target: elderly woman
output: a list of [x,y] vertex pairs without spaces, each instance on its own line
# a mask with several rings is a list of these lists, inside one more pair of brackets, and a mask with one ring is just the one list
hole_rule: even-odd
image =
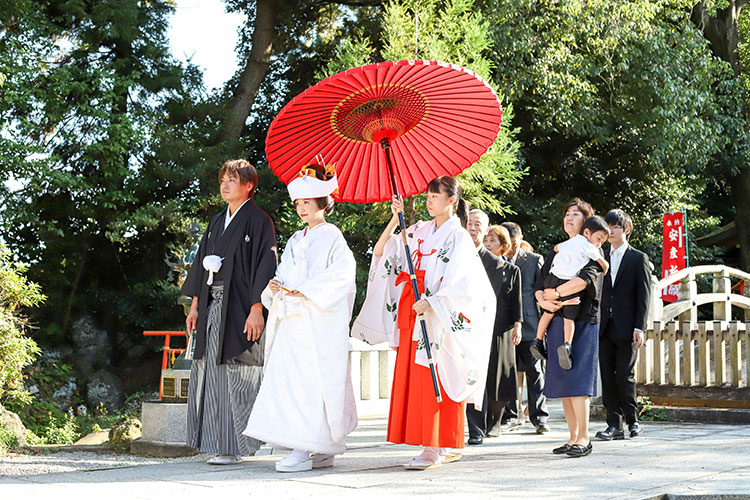
[[497,307],[493,332],[493,339],[487,379],[488,411],[486,425],[488,437],[497,437],[500,433],[505,408],[508,403],[516,404],[517,395],[516,386],[516,359],[515,346],[521,342],[522,317],[521,312],[521,278],[519,268],[508,261],[503,257],[511,247],[509,232],[504,226],[493,225],[488,228],[484,241],[485,248],[500,258],[498,267],[503,272],[494,274],[502,276],[498,283],[493,283],[497,299]]
[[[556,254],[553,250],[548,254],[535,286],[535,297],[542,308],[553,313],[562,307],[558,298],[582,292],[580,308],[575,320],[575,335],[571,346],[573,358],[576,362],[571,370],[562,370],[557,359],[557,349],[564,342],[563,317],[554,317],[547,331],[547,347],[548,359],[544,393],[549,398],[562,398],[564,411],[570,434],[569,440],[561,446],[554,449],[552,453],[578,457],[590,455],[592,448],[588,431],[590,397],[596,395],[598,351],[598,334],[599,310],[604,272],[597,262],[592,260],[572,279],[553,289],[544,289],[544,283]],[[575,198],[565,205],[563,212],[563,229],[569,239],[578,235],[584,220],[595,214],[591,205],[581,199]]]

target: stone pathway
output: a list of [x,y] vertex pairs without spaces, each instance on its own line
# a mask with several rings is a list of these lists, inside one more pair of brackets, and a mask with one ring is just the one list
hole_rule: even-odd
[[[386,421],[382,419],[363,420],[350,438],[348,452],[338,458],[334,468],[302,473],[280,474],[272,466],[283,454],[267,448],[240,464],[223,467],[206,465],[204,456],[175,459],[155,459],[118,455],[66,454],[10,457],[0,460],[0,498],[31,499],[136,499],[151,500],[173,498],[400,498],[415,495],[426,495],[430,498],[573,498],[651,499],[667,493],[702,498],[698,495],[750,495],[750,426],[670,423],[644,423],[644,435],[639,439],[613,442],[594,442],[594,453],[588,457],[576,459],[552,455],[551,449],[566,440],[565,421],[555,417],[551,422],[552,432],[540,436],[528,425],[485,442],[482,446],[465,448],[463,460],[424,472],[403,470],[401,466],[416,454],[413,447],[385,442]],[[603,422],[592,422],[592,429],[604,428]],[[42,469],[33,468],[41,462]]]

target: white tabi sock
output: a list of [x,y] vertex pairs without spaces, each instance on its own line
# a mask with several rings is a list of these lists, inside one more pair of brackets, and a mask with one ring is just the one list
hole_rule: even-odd
[[307,461],[310,460],[310,454],[308,451],[300,450],[295,449],[280,462],[285,466],[294,466]]
[[425,447],[422,453],[417,457],[411,461],[411,465],[428,465],[436,463],[441,461],[441,457],[440,448],[436,447]]

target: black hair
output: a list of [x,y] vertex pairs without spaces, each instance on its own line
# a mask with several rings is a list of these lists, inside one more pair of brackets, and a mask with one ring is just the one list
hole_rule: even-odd
[[507,229],[509,234],[510,238],[519,238],[522,233],[521,228],[518,224],[514,222],[507,221],[500,224]]
[[633,225],[631,217],[627,213],[620,209],[613,209],[606,214],[604,218],[605,222],[609,225],[618,226],[628,233],[626,236],[627,239],[633,233]]
[[595,215],[585,219],[582,225],[580,230],[580,234],[584,234],[584,230],[588,229],[592,233],[596,232],[601,231],[605,232],[609,237],[610,231],[608,224],[604,221],[606,220],[600,216]]
[[328,216],[333,212],[334,206],[334,199],[329,195],[324,197],[314,198],[314,200],[319,209],[324,209],[324,215]]
[[428,185],[427,192],[438,193],[443,193],[450,197],[455,197],[457,206],[456,213],[463,227],[466,228],[468,223],[469,207],[468,203],[462,196],[462,189],[456,178],[449,176],[443,176],[433,179]]

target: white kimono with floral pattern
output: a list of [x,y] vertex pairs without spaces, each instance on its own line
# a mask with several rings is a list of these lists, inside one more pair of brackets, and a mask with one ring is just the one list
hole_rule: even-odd
[[[425,292],[423,296],[432,306],[425,315],[429,339],[439,378],[449,398],[457,402],[466,401],[481,406],[484,393],[496,306],[496,297],[469,233],[460,224],[458,217],[452,216],[435,232],[435,221],[421,221],[407,229],[407,237],[416,265],[419,260],[419,269],[425,270]],[[411,282],[396,287],[395,282],[400,271],[409,271],[401,234],[390,237],[381,257],[373,257],[370,271],[366,298],[352,329],[352,336],[372,344],[387,342],[396,347],[399,339],[397,328],[398,305],[403,286],[411,287]],[[419,342],[415,362],[428,367],[420,323],[416,320],[412,340]]]

